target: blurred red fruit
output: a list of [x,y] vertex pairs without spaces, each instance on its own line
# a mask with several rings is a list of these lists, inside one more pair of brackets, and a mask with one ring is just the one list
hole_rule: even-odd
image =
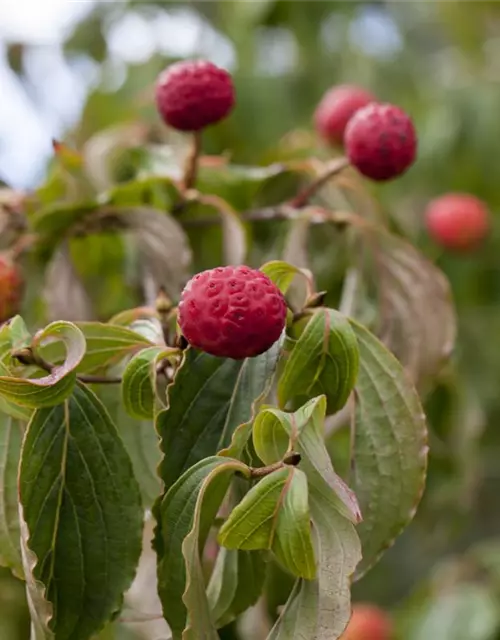
[[334,145],[342,145],[347,124],[356,111],[377,99],[371,93],[361,87],[353,85],[339,85],[328,90],[324,95],[317,107],[314,116],[315,127],[319,135],[328,143]]
[[356,112],[347,125],[345,135],[345,143],[346,153],[350,161],[362,175],[377,181],[383,181],[392,179],[404,173],[416,159],[417,141],[416,134],[412,120],[404,111],[395,105],[387,104],[371,103]]
[[235,101],[235,94],[232,79],[228,72],[207,61],[182,61],[171,65],[159,76],[156,88],[156,100],[158,111],[167,125],[182,131],[198,131],[225,118],[233,108]]
[[17,266],[13,263],[4,255],[0,255],[0,322],[4,322],[18,313],[21,301],[22,285],[22,278]]
[[392,624],[388,616],[384,611],[373,605],[367,604],[358,604],[353,607],[352,616],[347,628],[339,640],[390,640],[392,633]]
[[425,221],[428,232],[435,242],[447,249],[462,251],[470,250],[476,248],[489,232],[490,226],[490,217],[486,204],[472,195],[461,193],[449,193],[431,201],[426,208]]

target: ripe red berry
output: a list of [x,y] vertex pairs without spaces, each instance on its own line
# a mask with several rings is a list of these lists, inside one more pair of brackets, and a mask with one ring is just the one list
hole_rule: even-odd
[[351,163],[364,175],[374,180],[381,181],[389,180],[405,172],[415,160],[417,145],[416,133],[411,118],[402,110],[398,107],[390,104],[371,103],[356,112],[347,125],[344,138],[347,155]]
[[488,209],[484,203],[473,195],[461,193],[448,193],[430,202],[426,210],[425,217],[426,225],[430,236],[440,245],[451,250],[462,250],[475,249],[487,234],[490,228],[490,221]]
[[344,633],[339,640],[390,640],[392,633],[392,624],[386,613],[374,605],[366,604],[359,604],[354,606],[351,619]]
[[345,129],[349,120],[359,109],[377,100],[372,94],[363,88],[353,85],[339,85],[328,90],[324,95],[317,107],[314,116],[315,127],[319,135],[329,143],[333,145],[341,145],[343,142]]
[[215,123],[226,117],[233,108],[235,101],[235,94],[232,79],[228,72],[207,61],[186,61],[173,64],[165,69],[159,76],[156,88],[156,100],[158,111],[167,125],[182,131],[197,131]]
[[13,263],[5,256],[0,256],[0,322],[4,322],[16,314],[19,310],[21,300],[22,284],[22,278],[17,266]]
[[266,351],[278,340],[285,326],[287,308],[283,295],[273,282],[263,273],[245,266],[225,266],[202,272],[194,276],[187,284],[182,294],[179,306],[179,324],[184,336],[191,345],[215,356],[241,359],[258,355]]

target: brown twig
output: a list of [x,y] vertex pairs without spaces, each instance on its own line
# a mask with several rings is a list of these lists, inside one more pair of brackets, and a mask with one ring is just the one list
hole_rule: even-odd
[[267,466],[261,467],[250,467],[250,478],[261,478],[266,476],[287,466],[296,466],[300,463],[301,459],[300,453],[296,452],[288,452],[282,460]]
[[296,208],[301,208],[307,205],[309,201],[315,194],[322,187],[333,177],[341,172],[351,164],[345,156],[334,160],[330,163],[324,173],[320,175],[311,183],[298,193],[293,199],[289,201],[289,206]]

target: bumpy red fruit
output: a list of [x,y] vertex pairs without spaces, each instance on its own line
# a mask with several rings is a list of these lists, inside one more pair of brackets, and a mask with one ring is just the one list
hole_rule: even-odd
[[16,265],[11,262],[6,256],[0,256],[0,322],[4,322],[16,314],[19,310],[21,298],[22,286],[22,277]]
[[339,640],[389,640],[392,636],[392,624],[386,613],[374,605],[366,604],[359,604],[354,606],[351,619],[346,630]]
[[459,251],[464,251],[476,248],[489,232],[490,226],[490,218],[488,210],[485,204],[475,196],[463,193],[450,193],[437,198],[429,203],[425,215],[426,226],[431,237],[439,244],[448,249]]
[[403,110],[396,106],[389,104],[372,103],[357,111],[347,124],[344,140],[347,155],[350,161],[363,175],[377,181],[386,181],[401,175],[411,166],[415,159],[417,148],[417,136],[412,120]]
[[279,338],[285,326],[287,308],[283,295],[273,282],[263,273],[245,266],[226,266],[202,272],[194,276],[187,284],[182,294],[179,306],[179,325],[184,336],[191,345],[215,356],[239,359],[256,356],[268,350]]
[[363,88],[353,85],[339,85],[326,92],[317,107],[314,116],[315,127],[319,135],[329,143],[333,145],[342,145],[344,138],[344,133],[349,120],[359,109],[377,100],[372,94]]
[[207,61],[187,61],[176,63],[170,66],[159,76],[156,88],[156,101],[158,110],[165,123],[174,128],[183,131],[198,131],[223,119],[229,114],[235,104],[235,94],[232,79],[228,72]]

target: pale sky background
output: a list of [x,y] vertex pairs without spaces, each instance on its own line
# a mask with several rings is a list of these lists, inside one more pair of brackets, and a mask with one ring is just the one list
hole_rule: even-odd
[[[52,151],[51,140],[62,138],[66,130],[78,121],[88,91],[100,81],[100,68],[86,55],[68,65],[62,54],[61,44],[79,20],[87,15],[98,0],[0,0],[0,178],[17,188],[31,187],[42,181],[47,159]],[[205,55],[216,63],[229,69],[237,63],[231,42],[216,32],[187,7],[168,13],[159,11],[153,19],[148,21],[138,14],[130,12],[109,24],[108,41],[115,82],[123,81],[126,73],[126,63],[146,61],[156,50],[175,56]],[[350,38],[369,55],[378,56],[396,55],[401,46],[401,39],[395,23],[376,9],[362,9],[358,18],[350,27]],[[295,40],[289,32],[274,30],[272,38],[263,37],[259,72],[279,75],[292,69],[297,53]],[[10,69],[6,60],[6,45],[9,41],[31,45],[31,52],[24,61],[28,82],[25,86]],[[335,31],[340,26],[326,20],[323,27],[325,41],[335,49]],[[114,0],[115,7],[119,8],[120,0]]]

